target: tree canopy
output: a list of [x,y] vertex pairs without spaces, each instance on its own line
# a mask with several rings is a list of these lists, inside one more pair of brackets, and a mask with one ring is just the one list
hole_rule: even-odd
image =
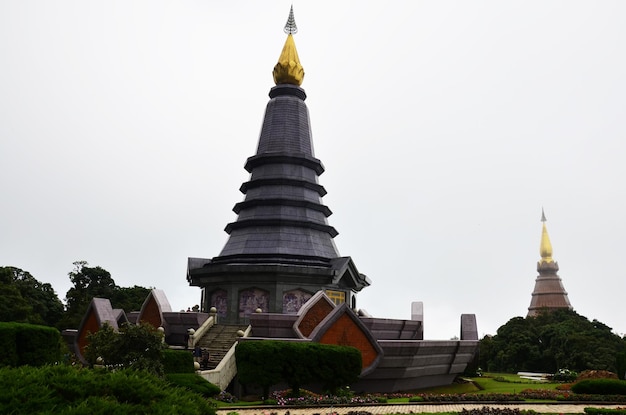
[[479,361],[482,368],[491,372],[509,372],[528,371],[553,373],[562,368],[578,371],[590,369],[617,371],[617,357],[626,350],[626,341],[612,332],[611,328],[596,320],[591,321],[571,310],[560,309],[558,310],[546,310],[535,317],[515,317],[499,328],[495,337],[487,336],[481,340]]
[[0,268],[0,321],[10,321],[55,326],[61,318],[64,310],[63,305],[50,283],[43,283],[34,278],[30,273],[18,268],[9,266]]
[[140,370],[145,370],[157,375],[163,374],[162,354],[164,349],[163,334],[148,323],[135,324],[125,323],[120,326],[118,333],[107,323],[95,333],[88,335],[89,343],[86,349],[86,358],[91,365],[96,364],[99,357],[103,359],[104,365],[119,366]]
[[93,297],[110,299],[112,307],[122,309],[126,312],[139,311],[151,289],[135,285],[131,287],[118,287],[108,271],[99,266],[89,267],[87,261],[76,261],[73,269],[68,275],[73,285],[68,291],[65,298],[66,302],[65,307],[50,284],[40,282],[28,272],[16,267],[8,266],[0,267],[0,321],[37,324],[57,327],[61,329],[78,327]]
[[66,312],[61,322],[61,328],[77,328],[81,321],[93,297],[110,299],[112,307],[122,309],[126,312],[138,311],[149,293],[150,289],[138,286],[125,288],[117,286],[110,273],[100,266],[89,267],[87,261],[78,261],[73,263],[75,268],[68,274],[73,286],[67,291],[65,299],[66,303]]

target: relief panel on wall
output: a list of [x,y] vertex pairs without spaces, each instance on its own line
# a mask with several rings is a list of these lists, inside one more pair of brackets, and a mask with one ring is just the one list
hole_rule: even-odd
[[217,311],[217,317],[226,317],[228,312],[227,297],[227,290],[215,290],[211,295],[211,306],[216,307]]
[[285,314],[295,314],[299,311],[303,304],[307,302],[311,298],[311,294],[307,292],[302,290],[296,289],[297,290],[286,291],[283,295],[283,299],[282,312]]
[[239,297],[239,317],[245,317],[255,312],[258,307],[264,312],[269,311],[268,303],[269,305],[269,292],[259,289],[248,289],[240,292]]

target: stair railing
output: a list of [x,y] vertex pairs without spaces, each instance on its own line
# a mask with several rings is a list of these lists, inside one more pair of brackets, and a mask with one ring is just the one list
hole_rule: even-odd
[[217,313],[210,313],[209,317],[205,321],[190,337],[190,342],[189,346],[193,349],[195,346],[197,341],[201,339],[204,335],[212,326],[216,324],[217,317]]
[[[238,342],[234,342],[234,343],[222,359],[215,369],[196,372],[201,376],[210,382],[220,387],[222,391],[226,389],[237,373],[235,354],[235,350]],[[244,333],[243,337],[248,337],[251,332],[251,326],[248,326]]]

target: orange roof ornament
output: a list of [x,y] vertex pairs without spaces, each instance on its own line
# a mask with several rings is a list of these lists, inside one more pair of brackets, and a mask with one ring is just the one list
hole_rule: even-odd
[[273,72],[274,81],[276,85],[283,84],[292,84],[297,86],[301,86],[304,76],[304,69],[300,63],[293,36],[298,31],[295,21],[292,5],[290,11],[284,30],[288,35],[277,64],[275,66]]

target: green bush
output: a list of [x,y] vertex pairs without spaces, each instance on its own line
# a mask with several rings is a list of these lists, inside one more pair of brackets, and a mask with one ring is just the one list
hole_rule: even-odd
[[362,368],[362,364],[360,351],[353,347],[304,342],[292,342],[265,340],[263,341],[244,341],[239,343],[236,349],[236,358],[239,381],[244,385],[257,385],[263,388],[263,395],[266,399],[269,394],[269,387],[284,381],[290,386],[294,395],[298,396],[300,387],[315,382],[321,383],[325,389],[333,393],[340,387],[353,383],[357,380]]
[[151,325],[146,323],[136,324],[125,323],[120,326],[118,334],[110,325],[105,324],[96,332],[87,336],[89,343],[86,348],[85,355],[88,362],[92,365],[96,364],[99,357],[103,359],[105,365],[112,367],[120,367],[146,371],[158,375],[163,374],[163,359],[162,355],[164,348],[162,341],[164,335]]
[[278,384],[282,379],[281,375],[282,369],[281,357],[280,353],[281,347],[280,342],[267,340],[265,341],[245,341],[238,344],[235,350],[237,369],[237,373],[240,383],[244,385],[257,385],[263,389],[263,398],[269,398],[269,388],[273,385]]
[[579,394],[589,394],[612,395],[626,395],[626,381],[615,379],[586,379],[588,380],[583,380],[571,386],[572,392]]
[[195,373],[171,373],[165,375],[165,379],[171,384],[175,386],[181,387],[199,394],[207,398],[216,396],[222,391],[218,386],[211,383]]
[[578,372],[572,371],[568,369],[559,369],[554,375],[552,379],[553,381],[560,382],[572,382],[576,380],[578,376]]
[[191,351],[165,349],[163,352],[163,368],[165,374],[174,373],[195,373],[193,356]]
[[25,364],[33,366],[41,366],[56,363],[61,360],[60,344],[61,340],[60,332],[56,328],[43,326],[24,324],[18,332],[17,341],[18,354],[20,355],[20,364]]
[[9,366],[13,367],[18,366],[19,358],[17,350],[17,330],[19,323],[8,323],[0,322],[0,349],[3,353],[0,353],[0,367],[5,366]]
[[585,409],[584,407],[584,412],[590,415],[626,415],[626,409],[618,409],[602,408],[598,408],[586,407]]
[[0,368],[0,413],[47,413],[76,415],[81,414],[136,414],[143,413],[166,414],[204,414],[215,415],[215,408],[199,395],[182,388],[173,387],[165,380],[145,372],[124,369],[115,371],[86,369],[70,366],[57,365],[38,368],[25,366],[17,368]]
[[0,355],[0,366],[19,366],[23,365],[38,366],[57,363],[61,360],[61,338],[60,333],[57,329],[50,327],[23,323],[7,322],[2,322],[0,325],[0,349],[2,352]]
[[624,380],[626,379],[626,352],[622,352],[617,355],[616,360],[616,368],[619,379]]

